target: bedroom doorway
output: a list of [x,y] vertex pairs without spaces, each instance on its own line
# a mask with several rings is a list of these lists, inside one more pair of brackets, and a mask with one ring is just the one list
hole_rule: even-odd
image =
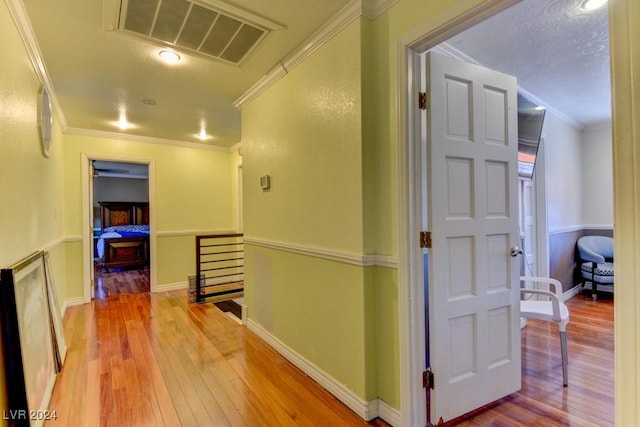
[[84,301],[89,302],[95,299],[105,299],[113,296],[153,291],[155,282],[154,265],[155,240],[152,235],[154,215],[154,162],[139,159],[91,156],[83,155],[83,253]]
[[92,247],[94,263],[92,299],[104,299],[117,295],[148,292],[150,288],[149,273],[149,197],[148,164],[93,160],[91,165],[92,173],[92,237],[94,243]]

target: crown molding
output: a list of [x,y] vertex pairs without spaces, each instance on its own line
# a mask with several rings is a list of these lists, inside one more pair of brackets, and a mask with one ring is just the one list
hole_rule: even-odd
[[362,7],[363,15],[370,19],[374,19],[380,15],[385,12],[398,2],[400,0],[362,0]]
[[63,133],[67,134],[121,140],[128,140],[136,142],[155,144],[160,144],[178,146],[186,148],[217,151],[229,152],[229,147],[218,146],[201,143],[174,140],[127,134],[113,132],[68,127]]
[[242,95],[234,101],[233,105],[238,109],[242,109],[262,93],[283,77],[287,72],[282,63],[278,63],[276,66],[250,88]]
[[361,0],[354,0],[348,4],[335,15],[328,20],[326,24],[317,30],[295,50],[284,58],[281,62],[284,69],[288,72],[301,63],[308,57],[338,34],[354,21],[362,15],[362,4]]
[[[582,131],[585,127],[563,113],[550,106],[544,101],[521,86],[518,86],[518,91],[531,101],[538,105],[544,106],[546,110],[576,129]],[[443,42],[431,50],[465,62],[470,63],[487,68],[487,66],[452,46],[446,42]]]
[[586,132],[600,130],[604,130],[606,129],[611,130],[612,128],[612,120],[604,120],[600,121],[594,122],[588,124],[584,126],[583,132]]
[[[243,108],[283,77],[295,67],[301,63],[312,54],[359,17],[363,15],[363,7],[362,0],[353,0],[332,17],[328,19],[326,24],[315,32],[300,45],[278,63],[275,67],[235,101],[234,106],[239,109]],[[364,0],[372,3],[385,3],[389,0]]]
[[7,6],[25,46],[29,57],[35,72],[40,82],[47,90],[49,94],[51,103],[55,112],[56,118],[64,132],[67,127],[67,122],[60,105],[52,82],[47,71],[38,43],[27,13],[21,0],[6,0]]

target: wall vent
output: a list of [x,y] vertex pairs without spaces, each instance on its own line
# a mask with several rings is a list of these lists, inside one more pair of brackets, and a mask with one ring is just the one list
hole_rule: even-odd
[[[234,64],[239,64],[271,30],[280,29],[285,27],[219,1],[157,0],[115,0],[120,3],[117,8],[116,24],[113,28],[164,46],[169,46],[208,56]],[[105,6],[105,12],[114,6]]]

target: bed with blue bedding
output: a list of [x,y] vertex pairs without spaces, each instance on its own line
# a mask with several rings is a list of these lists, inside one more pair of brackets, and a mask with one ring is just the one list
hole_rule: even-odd
[[149,217],[148,202],[100,202],[101,210],[102,232],[97,242],[96,247],[100,267],[105,271],[116,268],[145,268],[149,266]]

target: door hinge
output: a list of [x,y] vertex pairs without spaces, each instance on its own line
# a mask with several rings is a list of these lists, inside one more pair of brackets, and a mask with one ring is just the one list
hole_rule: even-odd
[[423,248],[432,248],[432,243],[431,232],[429,231],[421,231],[420,234],[420,247]]
[[420,110],[427,110],[429,107],[429,100],[428,93],[426,92],[419,92],[418,97],[418,106]]
[[429,367],[428,369],[423,372],[423,388],[435,389],[434,388],[434,377],[433,373]]

